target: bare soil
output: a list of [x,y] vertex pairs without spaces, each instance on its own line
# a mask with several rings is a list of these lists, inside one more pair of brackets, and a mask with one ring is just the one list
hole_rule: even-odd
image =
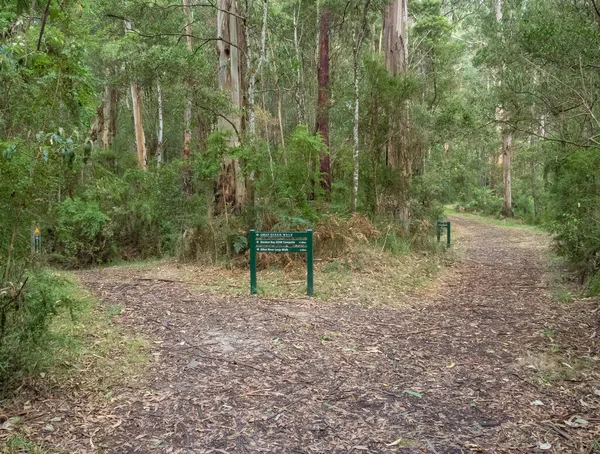
[[31,405],[50,417],[60,416],[49,433],[43,416],[30,423],[47,445],[59,447],[70,453],[388,453],[467,453],[596,452],[595,440],[600,440],[600,386],[596,302],[584,299],[561,305],[552,299],[547,265],[548,237],[532,230],[495,226],[459,217],[451,217],[462,259],[449,271],[442,274],[440,285],[415,295],[409,305],[366,308],[354,302],[326,303],[308,299],[288,301],[226,296],[197,292],[187,283],[161,279],[149,269],[117,268],[81,272],[81,281],[107,304],[125,308],[115,319],[128,329],[149,339],[151,359],[142,379],[116,387],[107,398],[88,398],[75,390],[56,390]]

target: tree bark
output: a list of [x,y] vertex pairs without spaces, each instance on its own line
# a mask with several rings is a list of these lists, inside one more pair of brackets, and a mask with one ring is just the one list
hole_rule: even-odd
[[102,137],[102,144],[104,149],[106,150],[110,148],[116,135],[116,124],[118,109],[118,94],[115,89],[106,85],[105,87],[103,103],[103,114]]
[[359,106],[360,108],[359,101],[359,49],[360,45],[359,38],[354,31],[354,62],[353,66],[354,70],[354,116],[353,139],[353,163],[354,169],[353,176],[353,188],[352,207],[353,211],[357,211],[358,200],[359,178]]
[[[185,100],[184,117],[183,152],[183,157],[185,164],[183,171],[183,179],[184,191],[187,198],[191,197],[192,193],[192,187],[191,156],[192,152],[191,148],[192,138],[191,124],[192,114],[192,104],[191,93],[193,89],[193,81],[190,77],[188,81],[189,92]],[[193,54],[193,37],[192,33],[193,13],[190,4],[190,0],[182,0],[183,8],[185,19],[185,27],[184,27],[188,51]]]
[[329,12],[326,7],[322,7],[320,18],[319,49],[318,84],[318,94],[315,131],[320,134],[326,147],[320,158],[320,171],[322,188],[324,189],[328,199],[331,189],[331,167],[329,151],[329,45]]
[[304,102],[304,98],[302,90],[303,85],[302,58],[298,33],[298,16],[300,12],[301,2],[299,0],[298,11],[294,10],[293,14],[294,36],[294,45],[296,60],[296,80],[295,95],[298,124],[306,124]]
[[[253,71],[249,67],[250,75],[248,86],[248,108],[249,114],[248,129],[252,137],[254,137],[256,133],[255,112],[255,93],[256,77],[260,71],[265,60],[266,50],[267,27],[268,7],[268,0],[263,0],[263,5],[262,24],[260,50],[258,61]],[[250,56],[250,43],[247,37],[247,42],[248,56]],[[248,67],[252,63],[248,57]]]
[[[504,201],[503,214],[507,217],[513,217],[514,215],[512,208],[512,190],[511,169],[512,147],[512,139],[505,127],[501,127],[501,133],[503,176],[503,183],[504,187],[503,191]],[[499,25],[502,23],[503,17],[503,0],[496,0],[496,20]],[[502,121],[504,121],[508,118],[508,114],[505,109],[501,105],[499,115]],[[500,68],[500,72],[503,73],[503,68]]]
[[[410,184],[413,172],[410,153],[408,145],[408,130],[410,122],[407,108],[403,108],[396,117],[390,119],[390,126],[386,152],[386,164],[396,170],[398,181],[395,191],[397,204],[394,208],[394,215],[408,230],[410,223]],[[383,39],[386,67],[390,76],[397,77],[406,72],[408,59],[408,0],[394,0],[394,2],[387,6],[384,11],[383,28]]]
[[131,83],[130,90],[131,88],[132,106],[134,125],[135,139],[137,160],[139,169],[147,169],[147,155],[144,130],[143,131],[142,114],[142,100],[140,87],[135,83]]
[[163,144],[164,128],[163,109],[162,90],[159,82],[157,82],[157,90],[158,112],[158,122],[157,145],[157,161],[158,165],[162,164],[164,160],[164,148]]
[[[144,130],[143,131],[142,112],[143,112],[141,90],[136,82],[131,82],[130,87],[132,103],[131,107],[133,115],[136,152],[139,169],[147,169],[147,155]],[[132,32],[133,28],[133,24],[125,19],[124,24],[125,33],[127,34]]]
[[507,134],[503,134],[502,141],[503,163],[504,198],[504,207],[503,211],[505,216],[510,217],[514,216],[512,208],[511,179],[511,169],[512,147],[512,137]]
[[407,64],[408,54],[408,0],[396,0],[388,6],[387,5],[384,16],[383,34],[386,65],[388,72],[393,76],[397,76],[405,72]]
[[[243,106],[243,53],[239,50],[243,48],[243,30],[239,18],[238,0],[217,0],[217,6],[218,10],[217,17],[218,35],[217,48],[219,60],[218,76],[219,88],[229,93],[231,105],[233,112],[227,119],[220,117],[218,121],[219,130],[225,133],[229,133],[229,148],[239,147],[243,123],[241,113]],[[230,156],[224,156],[222,164],[222,169],[217,186],[216,203],[218,211],[225,211],[229,205],[235,210],[240,210],[246,199],[246,181],[239,160]]]

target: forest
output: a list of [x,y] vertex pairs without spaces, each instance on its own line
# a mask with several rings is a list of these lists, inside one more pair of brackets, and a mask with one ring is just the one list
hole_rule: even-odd
[[43,366],[40,356],[54,317],[64,309],[73,316],[74,297],[62,293],[58,270],[85,270],[103,266],[167,258],[200,266],[247,267],[249,229],[268,231],[316,230],[316,247],[330,237],[367,236],[381,252],[423,254],[428,261],[445,252],[435,241],[436,225],[449,209],[536,226],[552,235],[552,249],[567,261],[569,276],[591,297],[600,292],[600,2],[589,0],[0,0],[0,396],[19,386],[27,375]]

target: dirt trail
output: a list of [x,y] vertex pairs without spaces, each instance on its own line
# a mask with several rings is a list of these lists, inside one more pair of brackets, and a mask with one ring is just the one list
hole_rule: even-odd
[[[142,453],[151,452],[180,453],[351,453],[418,452],[441,453],[480,452],[578,452],[587,450],[599,430],[598,374],[585,374],[572,382],[562,381],[541,385],[542,359],[558,345],[569,368],[596,355],[589,337],[594,330],[590,302],[565,307],[550,301],[543,254],[548,244],[546,236],[524,229],[499,227],[459,217],[451,218],[464,259],[445,275],[436,295],[419,297],[407,308],[366,308],[353,304],[329,304],[310,301],[268,301],[201,294],[180,283],[140,280],[147,272],[133,269],[111,269],[83,272],[82,281],[108,303],[126,308],[117,320],[151,340],[152,359],[145,382],[114,390],[104,421],[91,409],[71,415],[77,421],[95,416],[93,425],[67,421],[54,440],[70,452]],[[587,424],[564,422],[585,419]]]

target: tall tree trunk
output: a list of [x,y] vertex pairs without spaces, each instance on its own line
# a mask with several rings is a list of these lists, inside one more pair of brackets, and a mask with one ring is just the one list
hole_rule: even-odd
[[318,82],[318,94],[315,131],[320,134],[326,146],[326,151],[320,156],[320,173],[322,182],[322,186],[326,193],[328,199],[331,188],[331,167],[329,151],[329,47],[329,10],[324,6],[321,10],[320,20]]
[[[132,102],[131,108],[133,113],[134,129],[136,152],[138,164],[138,167],[145,170],[147,166],[147,155],[144,130],[143,131],[142,112],[142,95],[140,87],[138,86],[136,82],[131,82],[130,87]],[[125,33],[127,34],[133,32],[133,24],[125,19],[124,24]]]
[[[254,137],[256,133],[255,112],[255,95],[256,77],[259,73],[266,58],[267,19],[268,15],[268,0],[263,0],[263,5],[262,24],[260,50],[258,61],[253,71],[250,67],[252,63],[250,59],[251,51],[251,47],[248,36],[246,39],[247,43],[248,65],[250,74],[248,86],[248,108],[249,114],[248,129],[252,137]],[[246,26],[244,30],[248,30]]]
[[117,90],[107,85],[105,87],[103,101],[103,110],[102,145],[105,150],[110,148],[116,135],[116,122],[118,110],[118,95]]
[[[183,153],[184,160],[189,160],[191,156],[191,145],[192,135],[191,131],[192,101],[188,94],[188,98],[185,100],[184,121],[184,130]],[[183,4],[183,9],[185,17],[185,28],[186,42],[189,52],[193,53],[193,42],[192,29],[191,25],[193,21],[193,13],[190,7],[190,0],[182,0]],[[188,85],[193,84],[189,80]],[[190,85],[190,92],[192,87]]]
[[[219,59],[218,78],[220,89],[229,93],[233,113],[227,118],[220,117],[218,121],[219,130],[229,134],[229,147],[234,148],[240,146],[240,137],[243,125],[241,113],[243,106],[243,57],[240,51],[243,47],[243,30],[239,18],[238,0],[217,0],[218,11],[217,16],[218,36],[217,47]],[[225,156],[222,163],[222,169],[217,186],[216,203],[218,211],[225,211],[229,205],[236,210],[240,210],[246,199],[246,181],[239,160],[230,156]]]
[[[501,133],[503,176],[503,180],[504,190],[503,188],[504,201],[503,214],[507,217],[513,217],[514,215],[512,208],[511,168],[512,150],[512,138],[504,125],[501,129]],[[503,0],[496,0],[496,20],[499,25],[501,25],[503,18]],[[509,115],[501,105],[499,115],[502,121],[506,121]],[[500,70],[501,74],[504,70],[503,67]]]
[[[386,159],[387,164],[395,170],[399,179],[396,191],[397,205],[394,209],[394,216],[408,229],[410,222],[410,183],[412,175],[411,157],[408,148],[408,137],[409,117],[406,107],[396,118],[391,118],[390,130],[387,144]],[[390,75],[396,77],[406,73],[408,58],[408,0],[395,0],[384,9],[383,30],[383,42],[386,67]]]
[[298,124],[306,124],[304,101],[302,90],[303,85],[302,56],[300,47],[300,43],[298,31],[298,16],[300,12],[301,4],[301,0],[299,0],[298,10],[294,10],[293,14],[294,36],[294,45],[296,61],[296,80],[295,95]]
[[353,211],[357,211],[358,199],[359,177],[359,106],[359,66],[358,62],[360,45],[358,36],[356,36],[356,32],[353,33],[354,43],[354,60],[353,64],[354,72],[354,114],[353,137],[353,164],[354,168],[353,177],[353,183],[352,206]]
[[512,208],[511,179],[511,169],[512,147],[512,140],[511,136],[507,134],[503,134],[502,140],[503,164],[504,197],[504,215],[510,217],[514,215]]
[[386,7],[384,16],[383,33],[385,58],[388,71],[392,76],[397,76],[405,72],[408,58],[408,0],[396,0]]
[[158,113],[158,122],[157,145],[157,161],[158,165],[162,164],[164,160],[164,146],[163,142],[164,130],[163,107],[162,91],[161,87],[160,82],[157,82],[157,91]]
[[146,169],[147,165],[147,155],[144,130],[143,131],[142,114],[142,103],[141,90],[137,83],[131,83],[130,90],[131,88],[132,106],[134,125],[136,152],[138,163],[138,167],[141,169]]
[[359,116],[360,110],[359,87],[359,61],[360,49],[367,26],[367,18],[369,6],[371,0],[367,0],[364,6],[364,11],[361,25],[358,31],[354,28],[353,33],[353,49],[354,91],[354,114],[353,137],[353,188],[352,207],[353,211],[357,211],[358,201],[359,177]]
[[[192,104],[191,93],[193,89],[193,81],[190,77],[188,81],[189,94],[185,100],[184,117],[183,152],[183,157],[185,164],[183,171],[183,177],[184,191],[187,198],[191,197],[192,193],[191,151],[192,135],[191,127],[192,111]],[[186,42],[188,50],[191,55],[193,52],[193,37],[192,33],[193,13],[190,4],[190,0],[182,0],[183,8],[185,19],[185,28]]]

